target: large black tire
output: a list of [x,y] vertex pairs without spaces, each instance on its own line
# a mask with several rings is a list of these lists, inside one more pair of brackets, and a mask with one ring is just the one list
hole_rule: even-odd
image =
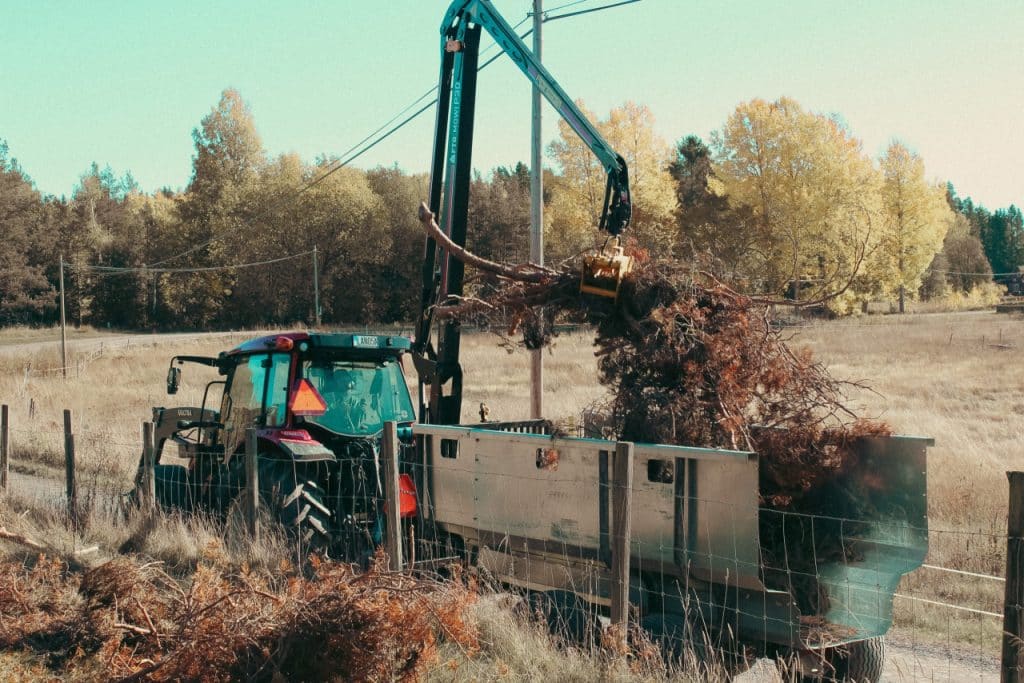
[[[154,468],[154,472],[156,499],[158,505],[164,512],[179,511],[190,511],[193,506],[193,497],[189,482],[188,469],[182,466],[157,464]],[[127,494],[126,501],[127,507],[125,512],[137,510],[147,495],[143,485],[144,474],[141,466],[136,476],[134,488]]]
[[527,600],[531,613],[540,617],[546,623],[549,633],[558,641],[567,645],[593,647],[600,642],[600,626],[595,609],[585,599],[569,590],[551,590],[550,591],[530,593]]
[[689,624],[683,615],[673,612],[647,614],[641,621],[641,626],[649,635],[653,643],[658,646],[668,667],[696,675],[703,679],[716,680],[729,680],[749,669],[753,662],[742,646],[738,645],[728,634],[710,635],[700,628],[696,628]]
[[188,471],[186,467],[177,465],[165,465],[157,464],[154,468],[155,487],[157,503],[165,510],[179,510],[188,511],[192,509],[192,495],[188,478]]
[[549,631],[571,643],[590,647],[600,642],[600,626],[594,610],[589,603],[572,591],[564,590],[556,590],[545,593],[550,610],[547,615]]
[[801,676],[800,683],[808,683],[821,681],[831,683],[878,683],[881,678],[884,666],[885,653],[884,638],[877,637],[827,649],[824,654],[827,665],[825,674],[821,676]]
[[[289,538],[297,542],[300,552],[325,552],[330,545],[331,512],[324,502],[325,494],[319,485],[306,472],[303,466],[287,460],[262,457],[258,461],[258,478],[261,505],[267,516],[279,523]],[[236,498],[229,512],[229,525],[239,526],[237,518],[247,493],[243,490]]]

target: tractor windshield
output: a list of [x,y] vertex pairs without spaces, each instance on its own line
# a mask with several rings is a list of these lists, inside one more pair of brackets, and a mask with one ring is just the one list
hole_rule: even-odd
[[413,406],[404,377],[397,362],[388,360],[382,363],[332,360],[328,359],[312,359],[303,363],[303,376],[311,382],[327,403],[327,410],[323,415],[306,417],[306,420],[339,434],[363,436],[373,435],[381,431],[385,421],[408,422],[415,420]]

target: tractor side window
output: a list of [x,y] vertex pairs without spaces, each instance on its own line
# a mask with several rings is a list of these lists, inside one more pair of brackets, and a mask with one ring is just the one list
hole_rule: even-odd
[[256,354],[243,359],[234,369],[229,390],[231,401],[231,408],[226,427],[242,428],[258,425],[262,414],[264,394],[266,389],[266,425],[271,426],[279,426],[285,423],[286,415],[289,358],[289,354],[277,354],[269,355]]
[[268,382],[266,424],[268,426],[281,426],[286,423],[287,395],[289,375],[290,355],[281,353],[272,355],[270,366],[266,375],[266,381]]
[[256,355],[241,359],[231,372],[225,406],[228,408],[223,415],[226,431],[237,432],[235,439],[240,439],[246,428],[256,425],[260,413],[262,390],[262,382],[265,371],[260,365],[268,357],[261,355]]

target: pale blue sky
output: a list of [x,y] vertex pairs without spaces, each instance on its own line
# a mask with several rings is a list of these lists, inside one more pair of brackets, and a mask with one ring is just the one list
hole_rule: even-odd
[[[133,174],[144,190],[185,187],[191,171],[192,131],[226,87],[236,87],[250,105],[268,153],[296,152],[309,161],[319,153],[340,154],[436,83],[439,55],[438,28],[447,0],[277,2],[222,0],[151,2],[0,0],[0,135],[42,192],[68,195],[92,161]],[[992,208],[1024,203],[1024,1],[960,2],[937,0],[905,2],[801,0],[746,2],[643,0],[639,3],[546,24],[544,61],[569,94],[601,114],[629,99],[650,106],[659,132],[669,143],[693,132],[707,139],[741,100],[788,95],[813,111],[839,114],[874,157],[896,136],[922,155],[930,177],[952,180],[960,193]],[[474,165],[482,169],[529,159],[529,83],[504,58],[480,74]],[[433,131],[432,110],[358,161],[360,166],[397,163],[408,171],[427,171]],[[531,0],[495,0],[496,6],[513,25],[525,17]],[[613,0],[587,0],[554,14],[601,6]],[[555,118],[548,107],[544,137],[553,137]],[[555,8],[572,0],[545,0],[545,8]]]

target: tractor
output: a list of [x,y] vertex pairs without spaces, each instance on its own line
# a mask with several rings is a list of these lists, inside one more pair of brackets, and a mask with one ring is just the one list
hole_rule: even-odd
[[[178,392],[184,363],[215,367],[222,378],[207,382],[200,407],[153,408],[156,494],[159,507],[229,516],[240,506],[245,478],[245,454],[248,429],[255,428],[260,504],[265,514],[277,520],[303,547],[352,560],[367,559],[383,536],[380,448],[383,423],[390,420],[407,427],[416,419],[401,360],[410,349],[409,339],[398,336],[293,332],[255,338],[215,357],[183,355],[172,357],[167,377],[167,393]],[[405,473],[400,478],[406,519],[415,513],[412,479]],[[172,462],[168,441],[178,445],[178,463]],[[142,483],[143,470],[140,466],[137,486]]]

